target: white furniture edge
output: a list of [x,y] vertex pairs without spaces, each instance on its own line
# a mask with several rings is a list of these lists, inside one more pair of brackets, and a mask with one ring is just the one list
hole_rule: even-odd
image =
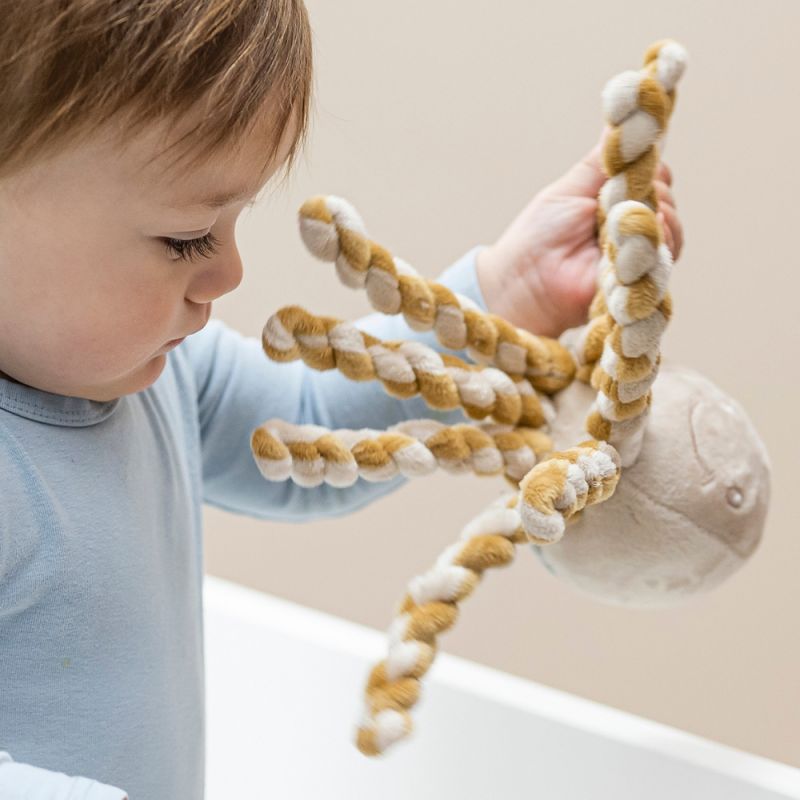
[[[757,787],[800,798],[800,769],[703,738],[690,733],[549,687],[446,653],[439,654],[425,679],[489,699],[501,705],[519,708],[566,725],[741,779]],[[380,631],[213,576],[205,575],[204,605],[301,640],[312,642],[374,661],[384,657],[387,638]]]

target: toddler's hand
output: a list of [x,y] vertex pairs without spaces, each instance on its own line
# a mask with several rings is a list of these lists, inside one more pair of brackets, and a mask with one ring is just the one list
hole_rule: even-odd
[[[479,281],[489,310],[532,332],[557,338],[564,330],[584,323],[587,319],[588,307],[596,290],[597,263],[601,255],[596,236],[597,195],[605,180],[601,165],[602,139],[588,154],[557,180],[539,192],[496,242],[479,253],[477,263]],[[665,240],[675,259],[679,256],[683,241],[682,230],[670,188],[672,181],[670,170],[661,162],[654,182],[659,202],[658,216],[664,229]]]

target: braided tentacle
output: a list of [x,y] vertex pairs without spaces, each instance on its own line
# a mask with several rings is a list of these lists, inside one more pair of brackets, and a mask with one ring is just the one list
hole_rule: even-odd
[[[603,148],[603,163],[608,178],[599,193],[597,213],[600,245],[608,259],[607,218],[614,206],[627,200],[635,200],[656,211],[657,203],[653,181],[659,158],[657,142],[664,134],[674,106],[677,83],[684,71],[687,59],[686,50],[677,42],[665,40],[653,44],[646,52],[642,69],[623,72],[609,81],[603,92],[603,104],[610,131]],[[601,356],[605,339],[611,332],[613,321],[607,315],[606,296],[599,286],[589,311],[590,322],[580,332],[574,347],[578,379],[589,383],[594,366]],[[644,260],[650,259],[650,253],[643,253]],[[637,258],[632,247],[629,257]]]
[[549,436],[536,429],[488,424],[476,425],[462,424],[450,426],[432,419],[409,420],[390,427],[385,432],[371,429],[331,431],[317,425],[295,425],[273,418],[254,430],[251,440],[251,451],[262,475],[270,481],[282,481],[290,478],[303,487],[315,487],[324,482],[336,487],[349,487],[360,477],[373,482],[389,480],[399,475],[411,478],[430,474],[438,467],[455,474],[470,472],[479,475],[495,475],[503,473],[515,486],[553,446]]
[[349,323],[328,317],[317,317],[297,306],[282,308],[267,321],[262,333],[262,346],[268,356],[275,361],[290,361],[300,358],[311,367],[321,370],[337,368],[350,379],[361,381],[379,379],[390,396],[406,399],[420,394],[432,409],[448,410],[460,407],[472,418],[481,419],[491,416],[500,423],[538,428],[548,422],[545,406],[528,379],[523,377],[512,378],[501,370],[489,366],[475,367],[450,354],[442,354],[419,342],[383,342]]
[[623,72],[610,80],[603,91],[603,106],[611,129],[604,147],[603,156],[605,171],[609,177],[600,192],[598,214],[601,244],[604,244],[603,222],[614,205],[627,199],[643,202],[653,210],[657,210],[657,201],[653,181],[659,158],[657,142],[665,134],[676,98],[676,86],[686,68],[687,56],[685,49],[675,41],[665,40],[652,44],[645,53],[643,69]]
[[602,443],[586,442],[577,447],[557,454],[536,466],[523,481],[520,494],[500,498],[463,528],[459,541],[446,548],[429,571],[411,581],[390,630],[387,657],[371,669],[365,692],[366,707],[357,735],[357,746],[364,755],[378,755],[411,732],[412,723],[409,711],[420,696],[420,681],[435,659],[437,635],[452,627],[458,615],[458,604],[472,593],[487,568],[509,565],[515,555],[515,545],[531,541],[541,544],[555,540],[553,518],[558,518],[563,529],[564,521],[586,505],[601,502],[612,495],[619,476],[619,459],[612,448]]
[[678,43],[664,40],[649,47],[642,70],[625,72],[610,80],[603,93],[605,112],[611,128],[603,149],[604,167],[609,177],[600,192],[598,207],[599,234],[603,252],[598,290],[590,309],[590,321],[578,335],[575,348],[578,378],[589,382],[599,392],[586,420],[586,429],[593,437],[611,442],[619,449],[625,467],[634,463],[639,454],[652,397],[651,389],[660,364],[660,341],[672,312],[671,298],[667,290],[673,260],[656,217],[657,203],[653,181],[658,161],[657,141],[664,133],[675,102],[675,85],[685,69],[686,53]]
[[549,544],[558,541],[564,534],[566,521],[585,507],[605,500],[613,494],[620,476],[621,460],[616,450],[606,442],[589,440],[567,450],[554,453],[534,467],[521,482],[517,509],[528,539],[537,544]]
[[571,383],[575,370],[574,359],[567,349],[556,340],[537,336],[516,327],[497,315],[482,312],[472,301],[435,282],[424,279],[411,267],[368,238],[364,224],[355,209],[341,197],[320,197],[311,198],[302,207],[299,215],[301,235],[310,252],[322,260],[335,263],[339,279],[350,288],[365,288],[372,307],[386,314],[403,314],[409,326],[418,331],[433,330],[441,343],[451,350],[465,350],[478,363],[495,365],[510,375],[527,376],[534,387],[551,395]]
[[591,385],[599,392],[586,420],[586,429],[593,437],[611,442],[619,449],[625,466],[631,465],[639,455],[652,396],[652,385],[656,377],[660,360],[660,341],[671,314],[671,300],[667,287],[672,265],[671,255],[663,240],[655,213],[647,206],[634,200],[614,205],[607,220],[608,236],[604,270],[601,282],[608,310],[605,316],[611,320],[610,331],[606,337],[600,362],[595,365],[591,377]]

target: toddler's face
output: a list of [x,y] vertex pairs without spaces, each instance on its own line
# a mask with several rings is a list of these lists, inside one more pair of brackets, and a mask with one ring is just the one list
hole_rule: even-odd
[[[165,366],[169,341],[195,333],[208,322],[212,301],[235,288],[242,279],[242,263],[233,237],[237,216],[284,161],[289,146],[287,135],[265,180],[261,170],[266,144],[262,132],[255,130],[237,151],[204,163],[190,173],[164,174],[163,162],[145,163],[164,147],[163,131],[152,128],[121,150],[107,136],[95,137],[0,183],[0,374],[44,391],[104,401],[142,390],[154,382]],[[218,244],[186,245],[177,240],[197,240],[209,233]],[[213,195],[232,195],[217,207],[202,203]]]

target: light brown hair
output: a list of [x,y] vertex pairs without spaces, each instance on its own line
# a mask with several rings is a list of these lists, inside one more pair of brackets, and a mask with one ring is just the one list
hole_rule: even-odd
[[292,146],[286,168],[292,163],[306,135],[312,86],[312,51],[310,26],[302,0],[24,0],[0,0],[0,177],[14,172],[115,121],[124,141],[152,122],[180,122],[190,110],[200,110],[198,123],[174,142],[179,159],[192,154],[191,164],[239,140],[269,110],[270,125],[265,144],[264,169],[270,162],[286,129],[294,122]]

